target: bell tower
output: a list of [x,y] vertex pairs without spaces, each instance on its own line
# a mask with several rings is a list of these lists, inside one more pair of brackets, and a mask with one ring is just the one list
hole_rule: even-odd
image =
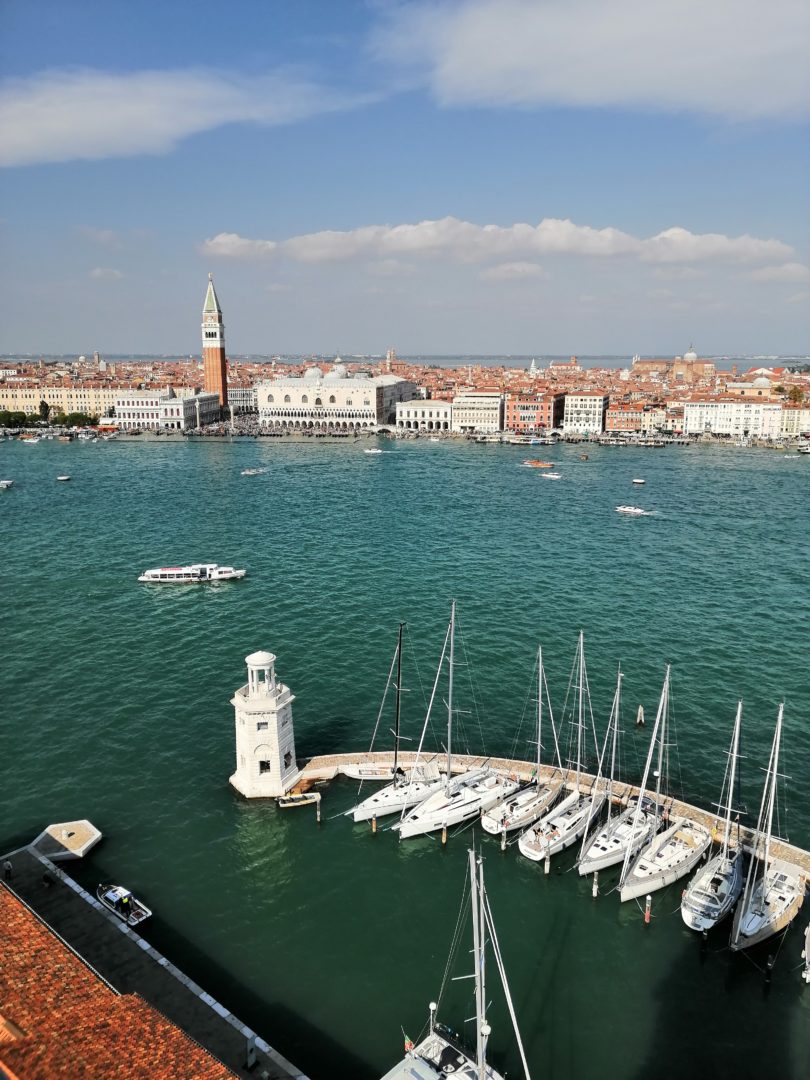
[[214,287],[212,274],[210,272],[202,316],[202,348],[204,371],[204,388],[206,392],[218,393],[221,408],[227,407],[227,363],[225,349],[225,331],[222,312]]
[[287,686],[278,681],[275,674],[275,654],[259,650],[246,657],[248,683],[236,691],[230,703],[235,707],[236,770],[230,778],[230,784],[246,798],[274,798],[285,794],[292,788],[299,776],[295,753],[292,711],[293,696]]

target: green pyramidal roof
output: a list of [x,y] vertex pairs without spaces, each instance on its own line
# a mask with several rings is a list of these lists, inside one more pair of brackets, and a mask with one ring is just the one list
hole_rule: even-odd
[[215,313],[216,314],[221,314],[221,310],[217,296],[214,287],[212,274],[209,274],[209,281],[203,310],[203,314]]

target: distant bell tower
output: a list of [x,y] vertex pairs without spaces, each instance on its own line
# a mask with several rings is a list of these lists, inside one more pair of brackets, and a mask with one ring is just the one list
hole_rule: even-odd
[[235,709],[236,755],[236,770],[230,778],[230,784],[246,798],[274,798],[285,794],[297,781],[299,774],[295,753],[292,711],[293,696],[287,686],[277,680],[274,667],[276,658],[271,652],[259,651],[246,657],[248,682],[234,693],[231,703]]
[[227,365],[225,349],[225,331],[222,312],[214,287],[212,274],[209,273],[209,280],[203,309],[202,328],[203,361],[204,373],[204,388],[206,392],[218,393],[221,407],[227,407],[228,402],[227,391]]

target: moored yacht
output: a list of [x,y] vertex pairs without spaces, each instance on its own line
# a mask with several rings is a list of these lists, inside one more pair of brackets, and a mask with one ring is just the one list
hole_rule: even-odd
[[247,570],[213,564],[193,564],[188,566],[178,567],[162,567],[144,571],[137,581],[146,583],[177,584],[215,582],[242,579],[245,575]]

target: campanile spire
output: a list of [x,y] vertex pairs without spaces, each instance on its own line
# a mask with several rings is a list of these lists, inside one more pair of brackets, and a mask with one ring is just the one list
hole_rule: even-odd
[[222,312],[213,282],[213,275],[209,272],[207,289],[202,314],[202,350],[204,370],[204,388],[206,392],[218,393],[221,407],[226,407],[228,403],[227,394],[227,364],[225,348],[225,330]]

